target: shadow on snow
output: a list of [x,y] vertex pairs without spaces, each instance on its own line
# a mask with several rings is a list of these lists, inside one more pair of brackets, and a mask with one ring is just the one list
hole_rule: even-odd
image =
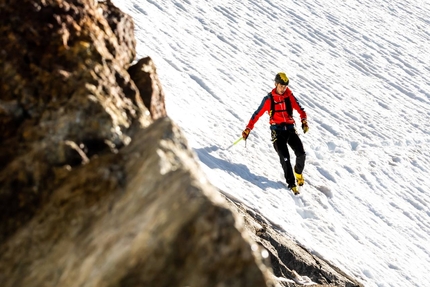
[[272,181],[267,178],[263,176],[253,174],[246,165],[233,163],[223,159],[221,159],[211,154],[211,153],[220,149],[216,146],[212,146],[199,149],[194,149],[198,156],[200,161],[212,169],[218,169],[226,171],[231,174],[234,174],[251,183],[259,187],[260,189],[265,190],[268,188],[279,189],[286,185],[279,181]]

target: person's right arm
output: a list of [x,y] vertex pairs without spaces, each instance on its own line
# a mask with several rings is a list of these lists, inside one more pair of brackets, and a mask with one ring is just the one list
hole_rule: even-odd
[[242,133],[242,137],[246,140],[246,139],[251,131],[254,127],[254,126],[262,115],[270,110],[270,98],[268,94],[266,97],[264,97],[260,105],[257,109],[253,114],[247,125],[245,129]]

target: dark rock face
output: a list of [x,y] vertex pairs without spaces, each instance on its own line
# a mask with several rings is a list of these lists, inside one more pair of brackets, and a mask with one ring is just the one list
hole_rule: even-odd
[[0,139],[2,146],[0,153],[1,170],[0,177],[0,221],[7,223],[0,226],[0,243],[29,219],[51,194],[58,172],[62,173],[64,165],[73,167],[87,161],[92,156],[104,151],[118,149],[129,142],[133,126],[148,125],[151,120],[138,91],[127,70],[135,55],[135,44],[132,19],[120,12],[116,7],[103,4],[98,5],[91,1],[11,1],[1,0],[0,5],[1,29],[0,74],[1,95],[0,104]]
[[136,84],[142,97],[143,101],[145,105],[149,110],[152,118],[155,119],[161,118],[167,116],[165,106],[165,102],[164,93],[156,72],[156,68],[152,60],[148,57],[140,60],[134,65],[129,68],[128,71],[131,77]]
[[[298,247],[286,241],[268,226],[256,229],[248,213],[229,205],[216,189],[206,181],[181,131],[167,116],[162,88],[154,64],[149,57],[132,64],[136,55],[132,19],[110,3],[90,0],[28,0],[16,1],[0,0],[0,167],[0,283],[4,287],[27,286],[179,286],[295,286],[290,279],[299,273],[310,277],[318,284],[336,284],[340,286],[358,286],[334,267],[327,265],[303,251],[296,255]],[[261,254],[267,251],[272,260],[266,262]]]

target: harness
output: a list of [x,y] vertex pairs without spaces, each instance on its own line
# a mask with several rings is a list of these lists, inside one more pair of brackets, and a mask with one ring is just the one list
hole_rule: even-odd
[[[289,97],[285,97],[284,101],[279,102],[275,102],[271,93],[269,93],[268,96],[270,97],[271,103],[271,108],[269,114],[270,119],[272,119],[275,112],[287,112],[288,116],[292,117],[293,111],[292,106]],[[286,110],[277,110],[275,109],[275,105],[278,105],[284,103],[285,103]]]

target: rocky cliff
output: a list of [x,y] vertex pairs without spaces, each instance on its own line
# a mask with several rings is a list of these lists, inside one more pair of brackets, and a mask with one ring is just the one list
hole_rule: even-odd
[[306,276],[316,285],[361,286],[355,280],[290,242],[259,215],[224,198],[205,178],[181,131],[169,118],[165,110],[163,90],[154,64],[149,57],[136,61],[133,20],[109,2],[96,2],[92,0],[28,0],[16,1],[0,0],[0,282],[4,286],[294,286]]

